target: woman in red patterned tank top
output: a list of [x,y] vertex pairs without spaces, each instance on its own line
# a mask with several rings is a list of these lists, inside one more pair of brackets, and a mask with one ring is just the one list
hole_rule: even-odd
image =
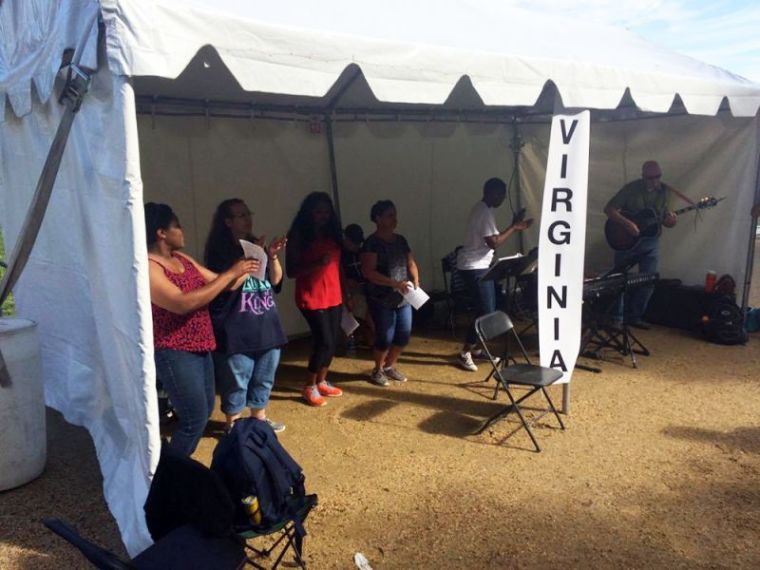
[[178,219],[168,205],[149,203],[145,205],[146,233],[148,249],[150,286],[154,331],[154,345],[157,379],[167,392],[179,418],[179,425],[172,437],[171,447],[183,454],[191,455],[197,446],[215,404],[213,367],[210,353],[216,346],[207,305],[220,293],[259,268],[258,261],[241,260],[224,273],[217,275],[178,251],[184,246],[184,235]]

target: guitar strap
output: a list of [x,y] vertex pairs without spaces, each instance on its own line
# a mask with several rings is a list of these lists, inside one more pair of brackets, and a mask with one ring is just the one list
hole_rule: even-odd
[[694,206],[698,205],[694,201],[673,187],[669,185],[665,186],[676,195],[689,204],[693,206]]

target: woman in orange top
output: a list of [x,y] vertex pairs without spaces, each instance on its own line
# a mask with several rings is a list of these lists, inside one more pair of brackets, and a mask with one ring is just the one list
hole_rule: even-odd
[[325,380],[335,351],[339,332],[343,299],[340,267],[342,232],[329,195],[323,192],[313,192],[304,199],[291,225],[288,235],[288,248],[286,252],[286,270],[288,277],[296,279],[295,301],[308,323],[313,337],[313,350],[309,361],[306,385],[303,390],[303,398],[310,406],[322,406],[326,404],[325,397],[339,397],[343,392]]

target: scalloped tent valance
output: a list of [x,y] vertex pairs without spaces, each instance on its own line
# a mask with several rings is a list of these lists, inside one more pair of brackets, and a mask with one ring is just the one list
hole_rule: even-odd
[[[203,46],[211,45],[244,91],[324,99],[348,65],[358,65],[371,91],[372,100],[388,104],[444,105],[458,82],[466,76],[485,106],[534,106],[548,81],[554,84],[566,108],[615,109],[627,92],[640,110],[667,113],[678,95],[688,114],[715,115],[725,98],[734,116],[754,116],[760,106],[760,86],[720,69],[650,44],[627,31],[520,11],[491,1],[445,0],[434,4],[391,1],[371,17],[346,0],[334,0],[315,14],[313,4],[298,0],[283,4],[255,2],[256,21],[213,10],[187,9],[165,1],[147,5],[133,0],[103,0],[103,11],[107,26],[109,68],[115,73],[138,77],[177,78]],[[203,66],[188,79],[202,82]],[[212,90],[205,93],[207,99],[220,99]]]
[[92,25],[96,20],[100,7],[97,0],[71,0],[58,2],[49,0],[27,0],[23,2],[5,2],[0,4],[0,123],[5,117],[6,98],[17,117],[27,115],[32,109],[32,87],[42,102],[46,102],[53,92],[54,81],[61,64],[63,52],[67,49],[83,45],[80,62],[85,67],[96,68],[97,28]]
[[[414,3],[390,0],[370,18],[351,1],[334,0],[318,9],[304,0],[294,0],[280,4],[253,0],[246,6],[257,15],[255,20],[222,11],[210,0],[207,9],[171,1],[106,0],[72,0],[65,2],[37,1],[7,3],[0,12],[0,121],[6,95],[16,116],[30,112],[32,83],[43,101],[49,97],[63,47],[72,47],[87,30],[82,29],[89,11],[101,9],[105,27],[108,68],[115,74],[148,79],[172,79],[192,72],[189,83],[204,83],[204,66],[187,67],[204,46],[212,46],[244,92],[303,97],[317,104],[324,101],[348,66],[359,66],[369,88],[368,103],[443,105],[465,76],[485,108],[493,106],[533,106],[549,81],[555,86],[565,108],[613,109],[629,97],[641,111],[666,113],[677,100],[689,114],[715,115],[726,101],[733,116],[755,116],[760,108],[760,86],[728,72],[659,47],[624,30],[525,12],[488,0],[446,0]],[[211,85],[203,94],[206,99],[223,99],[224,87]],[[149,90],[151,82],[137,83],[137,95],[155,95]],[[162,95],[186,96],[183,89],[164,89]],[[94,39],[89,42],[89,59],[94,57]]]

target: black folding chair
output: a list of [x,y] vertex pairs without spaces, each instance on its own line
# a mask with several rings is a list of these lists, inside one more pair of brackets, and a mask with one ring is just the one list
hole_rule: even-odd
[[[265,566],[260,565],[256,560],[267,559],[279,548],[279,553],[271,568],[276,569],[279,565],[289,550],[293,550],[294,564],[301,568],[306,568],[305,562],[302,557],[304,537],[297,532],[295,520],[291,519],[284,519],[271,527],[263,530],[256,530],[249,528],[236,530],[238,536],[245,541],[245,548],[253,554],[247,556],[247,563],[259,570],[265,570]],[[317,503],[317,495],[307,495],[293,505],[293,511],[301,520],[305,520],[311,510]],[[255,539],[268,536],[275,536],[276,540],[266,548],[257,548],[250,542]]]
[[[179,525],[188,522],[212,535],[232,537],[246,548],[246,563],[258,569],[266,569],[260,564],[279,548],[278,554],[270,568],[276,569],[289,551],[292,555],[292,563],[301,568],[305,568],[303,557],[304,533],[297,532],[297,526],[303,523],[313,507],[317,505],[317,496],[292,497],[292,516],[287,516],[267,529],[253,529],[251,525],[239,526],[235,523],[235,508],[234,501],[220,475],[193,459],[176,453],[165,445],[162,448],[161,456],[145,506],[147,525],[154,539],[159,539]],[[265,537],[275,538],[274,543],[267,548],[257,548],[250,542]]]
[[463,246],[458,246],[456,249],[445,256],[441,260],[441,264],[444,282],[444,286],[447,293],[447,313],[446,322],[451,330],[452,336],[456,337],[456,329],[457,315],[462,313],[466,314],[476,311],[476,302],[472,292],[468,290],[463,279],[456,266],[457,256],[459,250]]
[[193,525],[184,525],[176,528],[131,560],[123,560],[113,553],[102,548],[81,536],[75,529],[59,519],[52,518],[42,521],[46,526],[74,546],[99,570],[165,570],[193,568],[213,568],[223,570],[237,570],[246,563],[243,543],[233,537],[217,537],[209,536]]
[[[303,557],[303,536],[296,531],[294,517],[286,517],[270,528],[254,531],[249,527],[237,528],[234,523],[234,501],[218,475],[199,462],[171,451],[164,444],[145,507],[147,526],[155,543],[132,560],[124,560],[84,538],[74,529],[59,519],[47,519],[43,521],[48,528],[78,548],[95,567],[107,570],[196,568],[237,569],[250,565],[258,569],[264,569],[261,563],[279,548],[279,553],[270,568],[276,569],[290,550],[295,565],[305,569]],[[305,495],[292,510],[302,523],[317,503],[317,495]],[[275,541],[267,548],[256,548],[250,541],[270,537]]]
[[[554,369],[531,364],[527,353],[508,315],[501,311],[496,311],[475,319],[475,329],[482,348],[492,367],[492,371],[488,378],[495,377],[497,384],[497,391],[500,386],[506,393],[511,403],[487,420],[477,433],[481,433],[496,422],[514,412],[518,415],[524,429],[528,432],[537,452],[542,451],[530,427],[551,411],[554,415],[563,431],[565,427],[546,389],[562,377],[562,373]],[[537,392],[543,393],[550,407],[528,422],[519,405]],[[512,336],[526,361],[525,364],[515,362],[508,353],[508,339]],[[493,353],[488,343],[498,339],[504,339],[504,355],[498,359]],[[528,392],[516,399],[510,389],[511,385],[528,387]],[[507,436],[507,438],[520,429],[519,428]]]

